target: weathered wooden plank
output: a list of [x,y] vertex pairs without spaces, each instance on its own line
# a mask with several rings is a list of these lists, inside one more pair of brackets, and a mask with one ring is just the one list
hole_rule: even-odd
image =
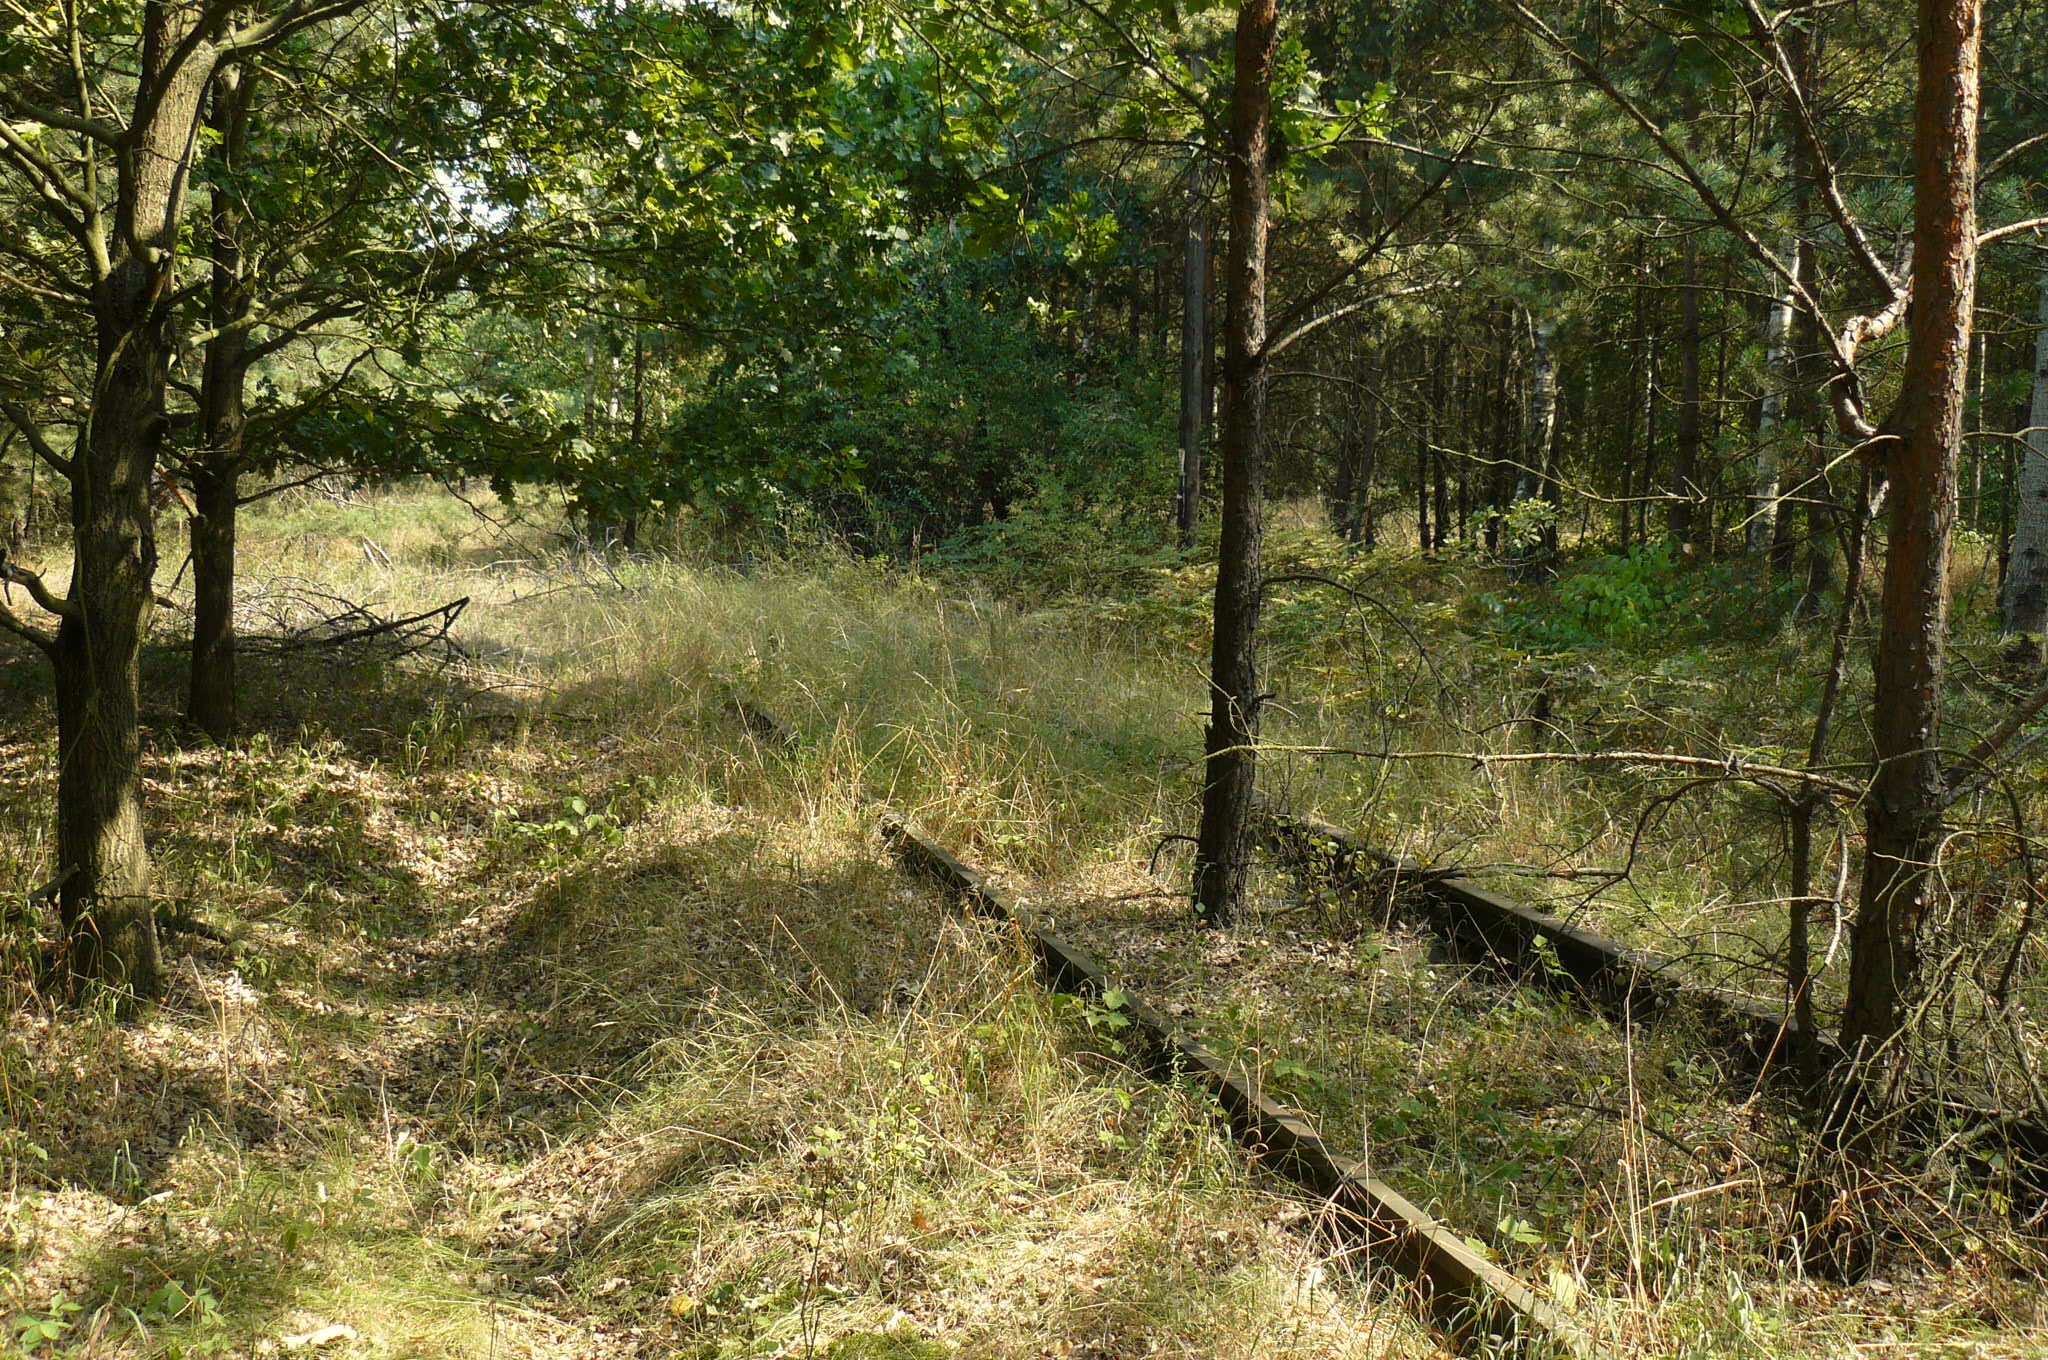
[[[1628,947],[1496,893],[1453,872],[1430,871],[1395,859],[1347,831],[1322,820],[1263,805],[1259,811],[1268,835],[1283,850],[1307,861],[1320,862],[1340,876],[1364,864],[1373,872],[1419,883],[1432,926],[1471,957],[1490,958],[1540,978],[1553,979],[1538,942],[1546,942],[1556,962],[1582,992],[1608,1005],[1627,1003],[1638,1016],[1679,1000],[1728,1035],[1769,1072],[1797,1082],[1805,1080],[1790,1059],[1800,1034],[1797,1020],[1766,1001],[1692,981],[1679,961]],[[2010,1153],[2015,1186],[2048,1199],[2048,1124],[2037,1117],[1943,1101],[1938,1116],[1929,1111],[1914,1117],[1932,1137],[1958,1122],[1974,1125],[1995,1145]],[[1832,1065],[1846,1056],[1833,1036],[1820,1032],[1812,1040],[1823,1062]]]
[[751,735],[760,741],[785,748],[794,748],[799,742],[794,729],[769,710],[737,691],[728,691],[725,706]]
[[[1767,1002],[1689,981],[1678,961],[1627,946],[1506,897],[1452,871],[1431,871],[1397,860],[1329,822],[1268,807],[1261,809],[1267,832],[1278,846],[1299,857],[1320,858],[1335,866],[1361,862],[1420,887],[1430,925],[1473,960],[1499,962],[1548,981],[1567,980],[1592,997],[1613,1007],[1626,1003],[1641,1015],[1682,999],[1707,1020],[1724,1028],[1757,1057],[1786,1056],[1798,1032],[1797,1022]],[[1825,1055],[1833,1049],[1831,1037],[1817,1034],[1815,1041]]]
[[[1531,1289],[1360,1165],[1335,1155],[1307,1119],[1265,1095],[1253,1078],[1172,1024],[1169,1018],[1139,998],[1126,996],[1119,1010],[1131,1021],[1131,1049],[1154,1076],[1191,1080],[1218,1101],[1234,1134],[1256,1160],[1325,1200],[1328,1225],[1413,1281],[1419,1310],[1444,1337],[1459,1346],[1507,1345],[1517,1350],[1593,1355],[1594,1347],[1580,1330]],[[1008,893],[898,816],[886,814],[881,829],[907,866],[941,883],[976,913],[1008,921],[1022,931],[1048,984],[1070,993],[1099,996],[1108,989],[1104,969],[1087,953],[1048,929]]]

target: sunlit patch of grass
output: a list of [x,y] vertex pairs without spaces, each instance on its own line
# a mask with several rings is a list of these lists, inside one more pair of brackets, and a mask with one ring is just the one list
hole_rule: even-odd
[[[150,735],[150,808],[163,892],[228,938],[176,937],[170,1004],[129,1030],[28,997],[21,945],[0,1064],[9,1209],[0,1313],[81,1304],[46,1356],[245,1353],[345,1325],[329,1355],[658,1355],[1408,1355],[1431,1350],[1393,1298],[1273,1219],[1304,1212],[1248,1176],[1197,1100],[1138,1081],[1106,1054],[1114,1031],[1037,993],[1015,941],[965,925],[893,871],[871,829],[884,801],[1015,881],[1139,972],[1146,992],[1324,1120],[1340,1146],[1401,1173],[1633,1354],[1851,1355],[1858,1346],[2037,1337],[1999,1236],[1889,1297],[1810,1292],[1790,1274],[1752,1152],[1774,1127],[1726,1099],[1682,1026],[1635,1032],[1431,963],[1422,944],[1273,873],[1237,935],[1183,930],[1184,857],[1158,838],[1191,827],[1202,714],[1203,571],[1162,569],[1144,598],[1019,609],[962,583],[814,553],[738,572],[686,560],[589,558],[558,537],[552,517],[485,529],[442,492],[401,486],[337,503],[301,492],[251,511],[243,538],[251,608],[303,578],[390,616],[469,596],[454,655],[383,663],[318,652],[245,663],[252,737],[230,752],[180,741],[165,720]],[[1309,585],[1270,612],[1276,746],[1529,748],[1533,659],[1493,656],[1463,602],[1502,574],[1395,553],[1356,562],[1304,527],[1274,535],[1274,556],[1375,591],[1376,608]],[[1428,862],[1615,862],[1628,849],[1641,783],[1592,770],[1324,758],[1275,750],[1265,784]],[[1757,958],[1773,946],[1726,898],[1751,824],[1686,804],[1644,845],[1633,882],[1591,908],[1608,928]],[[1558,700],[1584,740],[1668,737],[1670,712],[1739,717],[1702,699],[1705,679],[1742,658],[1707,647],[1627,675],[1564,674]],[[30,697],[0,745],[0,872],[21,883],[47,873],[48,717]],[[1758,696],[1796,711],[1816,642],[1790,633],[1754,654]],[[741,693],[796,730],[792,747],[750,731],[727,708]]]
[[[894,872],[872,835],[874,796],[894,796],[957,828],[1006,816],[998,846],[1028,864],[1093,852],[1108,807],[1151,808],[1147,779],[1119,762],[1157,742],[1142,658],[1118,663],[1129,712],[1111,724],[1086,701],[1090,642],[1041,653],[1058,628],[981,619],[978,650],[947,634],[890,656],[928,609],[975,611],[867,567],[738,579],[673,563],[592,564],[557,551],[542,529],[515,544],[470,542],[435,497],[403,490],[342,505],[289,500],[251,513],[244,568],[252,598],[295,576],[392,614],[468,593],[464,662],[367,664],[319,653],[246,662],[251,737],[226,751],[151,732],[149,807],[162,892],[222,937],[173,935],[171,994],[145,1024],[123,1028],[17,992],[0,1058],[9,1134],[0,1313],[33,1322],[36,1360],[316,1352],[328,1356],[950,1354],[1422,1355],[1434,1349],[1396,1299],[1289,1231],[1199,1102],[1145,1083],[1096,1053],[1093,1032],[1037,992],[1014,941],[967,926]],[[733,686],[756,686],[810,738],[790,752],[751,736],[725,709]],[[7,787],[48,798],[40,730],[21,725]],[[947,687],[977,667],[990,687],[959,703]],[[1049,695],[1023,724],[1011,707],[1026,688]],[[892,715],[898,691],[920,692],[931,709]]]

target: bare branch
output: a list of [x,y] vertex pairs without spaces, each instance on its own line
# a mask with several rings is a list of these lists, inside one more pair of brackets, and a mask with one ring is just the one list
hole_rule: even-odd
[[21,585],[36,604],[51,614],[68,619],[77,617],[77,611],[69,601],[55,595],[42,580],[40,574],[12,563],[0,551],[0,587],[9,584]]
[[1442,750],[1396,751],[1314,746],[1272,746],[1261,744],[1260,750],[1309,755],[1339,755],[1391,760],[1441,760],[1466,762],[1484,767],[1500,764],[1540,763],[1627,764],[1714,771],[1729,779],[1751,782],[1791,781],[1853,801],[1860,800],[1865,791],[1860,785],[1810,770],[1747,761],[1735,753],[1719,758],[1650,751],[1561,751],[1494,753]]
[[0,88],[0,108],[16,118],[71,132],[111,147],[121,145],[124,135],[122,129],[107,122],[32,103]]
[[1814,183],[1863,272],[1886,294],[1897,294],[1904,287],[1879,256],[1842,196],[1832,161],[1814,123],[1799,75],[1777,35],[1776,25],[1766,17],[1758,0],[1743,0],[1755,37],[1764,47],[1778,77],[1784,84],[1786,100],[1811,166]]
[[1977,239],[1977,245],[1980,249],[1989,244],[2014,236],[2039,231],[2048,226],[2048,214],[2010,223],[1981,233]]
[[4,605],[0,603],[0,629],[13,634],[34,645],[54,662],[56,643],[53,636],[26,623]]
[[323,0],[322,3],[288,4],[276,14],[234,30],[222,39],[218,49],[223,55],[252,53],[273,46],[294,34],[332,19],[343,17],[366,6],[370,0]]
[[1978,181],[1980,185],[2000,170],[2009,162],[2018,156],[2035,147],[2048,142],[2048,131],[2029,136],[1987,161],[1979,171]]
[[55,470],[68,478],[72,472],[72,462],[57,453],[49,443],[30,413],[16,401],[0,400],[0,411],[26,440],[34,452]]
[[[88,196],[24,138],[7,122],[0,120],[0,147],[49,204],[60,204],[83,213],[95,212],[97,207]],[[81,220],[71,216],[68,209],[62,216],[66,229],[76,235],[83,225]]]
[[2048,707],[2048,681],[2044,681],[2009,712],[1961,761],[1970,774],[1952,783],[1944,797],[1943,807],[1950,806],[1988,784],[1996,773],[1995,761],[2012,743],[2030,721]]
[[1890,334],[1902,320],[1910,302],[1910,289],[1902,286],[1880,312],[1850,318],[1832,341],[1843,365],[1832,386],[1830,397],[1839,430],[1845,435],[1867,442],[1881,438],[1881,433],[1865,413],[1860,383],[1853,365],[1861,346]]
[[1262,352],[1264,358],[1270,359],[1313,332],[1330,323],[1390,300],[1433,291],[1439,285],[1433,281],[1377,293],[1333,309],[1306,321],[1267,345]]

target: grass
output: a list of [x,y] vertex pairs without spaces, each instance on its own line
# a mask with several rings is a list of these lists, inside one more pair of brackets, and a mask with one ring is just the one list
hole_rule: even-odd
[[[890,870],[871,827],[880,800],[1010,879],[1170,1008],[1578,1312],[1617,1351],[1646,1355],[2037,1354],[2043,1321],[2026,1281],[2038,1247],[1982,1204],[1945,1203],[1960,1231],[1864,1294],[1804,1282],[1783,1256],[1784,1118],[1730,1094],[1696,1035],[1587,1018],[1546,994],[1431,960],[1425,943],[1269,869],[1243,928],[1219,937],[1185,927],[1174,833],[1189,828],[1200,748],[1203,575],[1163,571],[1143,595],[1027,608],[983,598],[970,583],[803,553],[740,572],[665,558],[601,564],[550,538],[547,516],[492,527],[440,492],[393,490],[343,505],[300,494],[257,510],[244,533],[249,626],[302,625],[330,594],[402,615],[468,596],[454,665],[314,653],[248,659],[249,740],[230,752],[179,744],[175,649],[151,658],[150,807],[161,889],[232,940],[177,939],[172,996],[146,1024],[123,1029],[36,998],[17,931],[0,1065],[8,1182],[0,1303],[37,1356],[244,1354],[287,1345],[362,1355],[1429,1355],[1397,1295],[1281,1222],[1303,1211],[1248,1174],[1199,1103],[1125,1073],[1102,1017],[1043,999],[1012,942],[963,924]],[[1509,750],[1546,672],[1578,739],[1715,740],[1742,716],[1707,680],[1739,659],[1794,714],[1813,638],[1676,639],[1635,668],[1534,657],[1503,645],[1483,599],[1514,587],[1475,565],[1344,559],[1314,533],[1282,527],[1275,556],[1372,592],[1375,605],[1308,584],[1269,611],[1277,745]],[[1645,796],[1640,774],[1319,759],[1280,750],[1265,762],[1269,787],[1432,861],[1612,863]],[[1679,803],[1627,884],[1577,905],[1610,929],[1750,961],[1767,954],[1768,899],[1771,862],[1744,862],[1761,814],[1738,803]],[[52,779],[42,678],[25,659],[0,669],[13,717],[0,747],[0,877],[41,882]],[[727,708],[734,692],[767,706],[800,734],[787,750],[749,734]]]
[[[7,1131],[0,1287],[9,1345],[40,1358],[308,1353],[389,1356],[1429,1355],[1434,1350],[1395,1296],[1275,1218],[1297,1211],[1251,1175],[1201,1105],[1105,1059],[1084,1019],[1038,993],[1013,942],[978,933],[887,866],[862,797],[884,765],[848,736],[800,759],[763,751],[723,709],[726,688],[774,635],[768,604],[813,611],[831,597],[795,575],[751,585],[680,569],[646,567],[620,588],[600,571],[483,540],[436,496],[395,494],[347,509],[299,503],[256,518],[247,535],[252,613],[294,596],[297,580],[391,611],[473,594],[464,640],[481,664],[442,669],[314,656],[249,660],[250,739],[234,751],[179,745],[168,708],[170,657],[154,661],[149,798],[161,890],[230,937],[176,939],[170,996],[144,1023],[124,1027],[36,995],[24,947],[13,945],[0,1081]],[[6,737],[7,820],[29,834],[50,791],[47,704],[26,697]],[[1024,796],[1029,764],[977,768],[967,807]],[[7,881],[25,884],[47,868],[47,844],[26,833],[7,840]],[[25,659],[6,675],[28,697],[37,681]]]

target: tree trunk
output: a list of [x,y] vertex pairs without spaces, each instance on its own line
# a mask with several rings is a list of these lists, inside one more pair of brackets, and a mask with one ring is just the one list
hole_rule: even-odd
[[[647,409],[645,385],[647,361],[647,349],[645,328],[635,324],[632,375],[632,405],[628,437],[634,458],[644,464],[647,460]],[[634,501],[625,506],[616,533],[616,542],[629,554],[637,549],[642,507],[637,495]]]
[[1655,497],[1656,449],[1658,439],[1657,358],[1661,335],[1655,316],[1645,339],[1643,355],[1643,387],[1640,424],[1643,432],[1643,440],[1638,479],[1639,490],[1636,541],[1647,549],[1650,541],[1648,527],[1652,501]]
[[2015,505],[2011,552],[2002,593],[2002,631],[2006,634],[2048,634],[2048,266],[2044,266],[2041,277],[2031,409],[2013,499]]
[[[1431,411],[1426,393],[1417,409],[1413,427],[1416,433],[1416,503],[1419,555],[1427,557],[1432,551],[1431,490],[1430,474],[1431,456]],[[1425,367],[1429,366],[1429,347],[1426,341],[1418,345],[1418,356]]]
[[1372,507],[1372,491],[1376,473],[1380,423],[1381,366],[1377,354],[1370,354],[1363,364],[1364,389],[1361,413],[1357,423],[1357,445],[1355,454],[1350,518],[1345,533],[1349,541],[1370,548],[1375,544],[1376,532]]
[[217,744],[231,739],[237,723],[237,676],[234,613],[238,495],[236,474],[202,467],[191,477],[195,514],[190,522],[194,594],[194,618],[187,707],[187,720]]
[[212,253],[208,319],[215,333],[206,345],[200,395],[200,442],[191,472],[195,514],[190,523],[194,589],[194,619],[186,719],[217,744],[230,740],[236,724],[237,681],[234,618],[236,519],[245,436],[249,295],[243,269],[243,227],[238,188],[231,183],[244,141],[251,78],[232,66],[217,75],[208,126],[219,136],[219,153],[229,175],[214,186],[211,209]]
[[[1853,925],[1842,1045],[1858,1063],[1856,1106],[1867,1110],[1880,1085],[1871,1075],[1881,1063],[1896,1079],[1906,1067],[1904,1032],[1920,982],[1920,935],[1940,846],[1944,782],[1939,755],[1942,683],[1949,611],[1948,584],[1960,448],[1964,427],[1976,252],[1975,189],[1982,23],[1981,0],[1920,0],[1915,133],[1915,205],[1909,334],[1902,388],[1887,449],[1891,504],[1880,632],[1874,663],[1872,733],[1877,773],[1864,809],[1866,849],[1860,898]],[[1851,1118],[1859,1137],[1874,1126],[1866,1114]]]
[[1277,36],[1277,0],[1241,0],[1235,38],[1235,87],[1231,98],[1229,300],[1224,377],[1228,401],[1224,431],[1222,533],[1214,611],[1210,722],[1206,733],[1204,790],[1194,873],[1196,914],[1211,924],[1228,924],[1240,908],[1248,867],[1260,697],[1255,645],[1261,598],[1262,429],[1266,386],[1266,250],[1269,220],[1270,91]]
[[[1433,512],[1433,538],[1427,548],[1439,552],[1449,544],[1451,535],[1451,510],[1445,456],[1440,445],[1449,428],[1448,414],[1445,408],[1445,365],[1452,358],[1448,341],[1439,340],[1438,363],[1432,367],[1427,398],[1429,413],[1425,427],[1432,446],[1430,451],[1433,474],[1432,508]],[[1460,530],[1463,526],[1462,501],[1461,497]]]
[[1627,353],[1635,357],[1624,367],[1620,385],[1620,399],[1623,409],[1620,447],[1620,480],[1617,540],[1620,551],[1626,555],[1630,547],[1633,525],[1634,461],[1631,456],[1636,444],[1639,412],[1642,408],[1635,395],[1635,364],[1647,362],[1646,329],[1643,294],[1639,291],[1634,298],[1632,332],[1627,344]]
[[1532,343],[1530,379],[1524,411],[1523,447],[1515,498],[1548,497],[1551,493],[1548,484],[1552,444],[1557,422],[1557,400],[1554,322],[1531,320]]
[[1695,550],[1696,525],[1695,520],[1701,440],[1701,335],[1696,247],[1688,240],[1683,258],[1683,275],[1679,295],[1680,400],[1678,405],[1672,473],[1673,497],[1668,506],[1667,534],[1674,550],[1684,557]]
[[135,110],[123,158],[105,266],[91,289],[97,355],[91,421],[72,468],[73,579],[54,647],[59,734],[58,861],[64,879],[59,903],[74,979],[138,997],[156,993],[161,972],[140,803],[139,654],[154,599],[155,541],[149,494],[164,425],[164,396],[176,343],[168,297],[201,99],[213,66],[210,50],[181,51],[201,12],[197,4],[147,4]]
[[1204,329],[1208,272],[1206,226],[1200,197],[1191,191],[1185,222],[1182,280],[1181,379],[1179,422],[1180,469],[1176,524],[1181,547],[1192,546],[1199,520],[1203,423],[1207,402],[1204,369],[1207,346]]
[[1761,558],[1768,554],[1776,537],[1780,494],[1780,454],[1777,442],[1784,409],[1784,368],[1793,301],[1788,293],[1773,300],[1768,321],[1764,386],[1758,420],[1752,497],[1745,541],[1747,554]]

